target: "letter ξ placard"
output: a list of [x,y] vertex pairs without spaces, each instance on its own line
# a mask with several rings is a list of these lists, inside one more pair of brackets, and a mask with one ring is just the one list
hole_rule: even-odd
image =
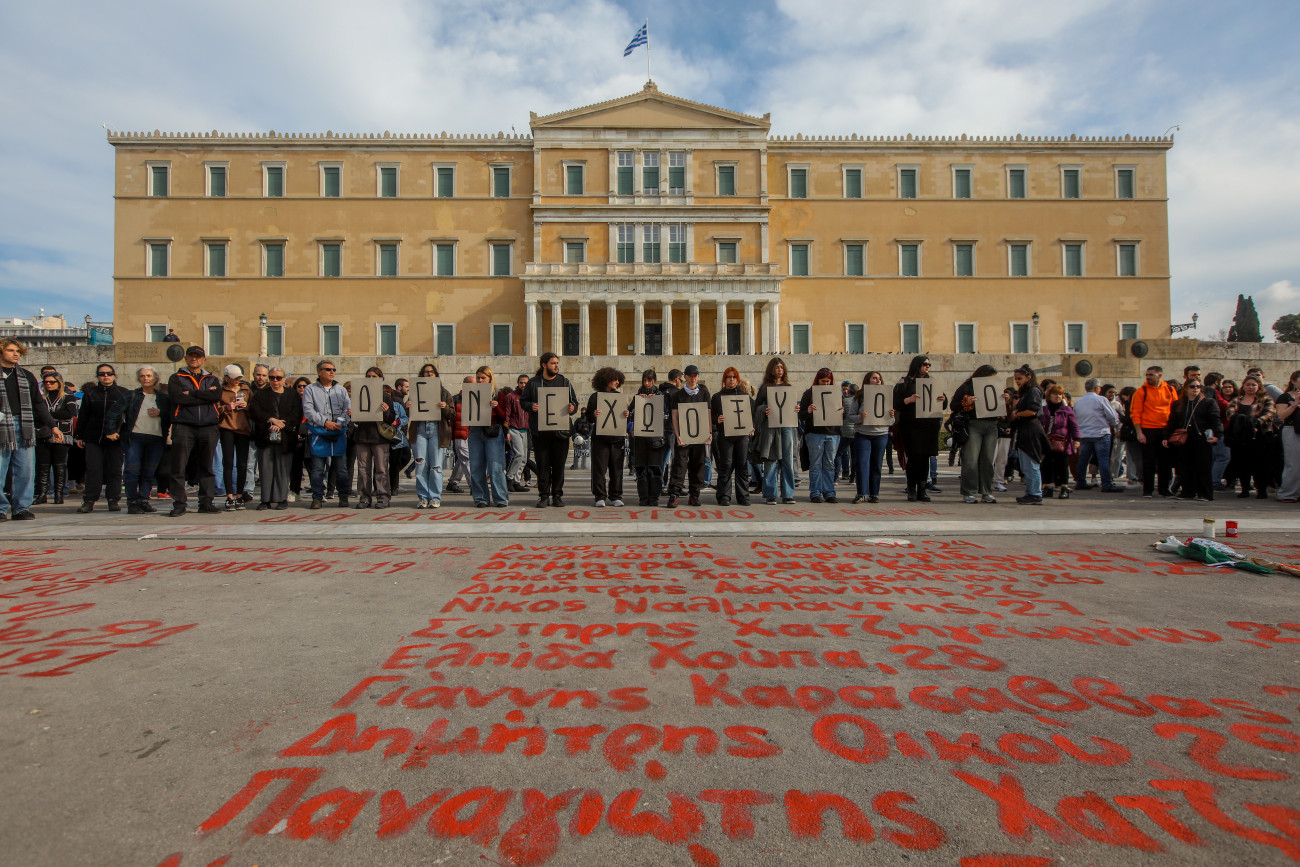
[[464,383],[461,390],[461,425],[467,427],[486,427],[491,425],[491,403],[493,396],[493,385],[489,383]]
[[892,420],[890,414],[893,404],[893,386],[881,385],[864,385],[860,396],[862,415],[859,419],[854,419],[854,424],[873,425],[889,425]]
[[768,428],[798,428],[798,397],[795,393],[796,389],[792,386],[770,386],[766,389],[767,401],[767,408],[771,410],[767,417]]
[[634,416],[633,433],[634,437],[656,438],[664,436],[663,416],[665,397],[661,394],[653,395],[636,395],[634,402]]
[[599,436],[624,436],[625,432],[623,412],[627,407],[627,400],[620,392],[596,393],[596,409],[600,412],[596,417],[596,427],[593,433]]
[[1002,396],[1003,384],[1004,380],[995,376],[972,378],[973,393],[975,400],[975,410],[976,418],[982,419],[1003,417],[1007,412]]
[[438,405],[441,400],[441,383],[439,377],[417,377],[412,380],[411,403],[409,414],[411,421],[436,421],[441,419],[442,411]]
[[709,440],[711,435],[711,427],[709,423],[709,406],[705,403],[684,403],[677,406],[677,426],[676,435],[684,445],[706,444]]
[[815,385],[811,388],[810,405],[814,410],[811,414],[813,427],[839,427],[843,420],[839,386],[833,385]]
[[539,432],[547,432],[564,431],[570,429],[570,417],[568,409],[570,389],[566,387],[538,387],[537,412],[537,427]]
[[382,412],[381,405],[384,401],[383,386],[384,380],[380,378],[363,378],[359,382],[354,380],[352,406],[352,421],[359,422],[375,422],[382,421]]
[[752,400],[747,394],[720,395],[723,423],[723,435],[728,437],[749,435],[754,432],[752,409]]

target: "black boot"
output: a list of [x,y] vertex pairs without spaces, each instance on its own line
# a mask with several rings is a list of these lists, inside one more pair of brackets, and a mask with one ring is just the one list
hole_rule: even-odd
[[917,499],[916,484],[909,482],[907,484],[907,500],[914,503]]
[[64,504],[64,491],[66,480],[66,464],[54,466],[53,471],[54,475],[53,490],[53,504]]
[[49,466],[42,467],[38,466],[34,486],[34,494],[32,502],[33,505],[42,505],[48,503],[47,490],[47,481],[49,474]]

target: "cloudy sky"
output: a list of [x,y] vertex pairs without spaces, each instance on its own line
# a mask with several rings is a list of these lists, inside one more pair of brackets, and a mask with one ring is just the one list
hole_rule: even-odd
[[1173,321],[1199,313],[1203,339],[1229,326],[1238,292],[1254,296],[1265,331],[1280,314],[1300,311],[1300,55],[1300,4],[1293,0],[1223,3],[1150,0],[1056,2],[997,0],[711,0],[527,0],[292,0],[214,0],[203,3],[7,3],[0,28],[0,159],[0,317],[33,315],[38,307],[77,319],[111,317],[113,161],[101,123],[118,130],[485,132],[527,127],[529,110],[546,113],[635,92],[644,84],[645,54],[623,59],[622,50],[643,18],[650,17],[653,77],[665,92],[750,113],[772,112],[773,133],[1158,135],[1179,125],[1169,163]]

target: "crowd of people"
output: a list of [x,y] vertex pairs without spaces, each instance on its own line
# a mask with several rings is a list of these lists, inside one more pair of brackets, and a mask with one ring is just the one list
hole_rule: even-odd
[[[352,383],[337,383],[335,363],[321,359],[314,380],[259,363],[248,380],[237,364],[209,372],[202,347],[188,347],[183,366],[164,381],[152,365],[137,368],[135,388],[118,383],[114,365],[100,363],[94,381],[75,386],[49,366],[37,377],[19,364],[26,347],[11,338],[0,344],[0,479],[0,519],[31,520],[33,507],[80,497],[79,513],[93,512],[102,500],[110,512],[155,513],[154,500],[170,501],[169,516],[185,515],[193,495],[199,512],[282,509],[301,499],[309,507],[389,508],[404,478],[413,481],[416,509],[440,509],[445,494],[467,494],[477,508],[507,507],[513,494],[535,495],[537,508],[565,505],[566,470],[590,465],[594,507],[624,508],[624,476],[634,477],[639,506],[699,506],[708,489],[718,505],[791,504],[804,482],[811,503],[879,503],[883,476],[901,468],[908,502],[929,502],[937,492],[939,453],[959,468],[963,503],[992,503],[1017,480],[1025,486],[1016,503],[1033,506],[1080,491],[1120,492],[1139,485],[1143,496],[1207,500],[1240,484],[1240,497],[1300,500],[1300,370],[1280,389],[1252,368],[1239,383],[1190,365],[1175,382],[1156,366],[1147,368],[1142,386],[1119,388],[1090,378],[1077,396],[1026,366],[1015,369],[996,413],[976,412],[975,381],[1000,375],[990,364],[978,367],[952,393],[935,396],[943,412],[920,412],[920,401],[931,394],[931,359],[919,354],[892,388],[887,413],[868,412],[867,399],[887,384],[882,373],[872,370],[857,385],[822,367],[801,394],[793,427],[783,422],[782,388],[792,386],[783,358],[769,358],[757,387],[729,366],[712,392],[695,365],[669,371],[663,383],[653,369],[642,372],[635,396],[650,398],[656,435],[639,435],[624,372],[606,366],[594,374],[584,403],[553,352],[542,355],[537,372],[498,386],[493,369],[482,365],[463,382],[490,386],[490,416],[470,425],[459,393],[442,386],[432,418],[412,419],[411,381],[370,367],[364,376],[382,381],[378,420],[353,420]],[[543,388],[567,389],[567,427],[539,426]],[[739,396],[750,415],[742,426],[724,423]],[[685,434],[686,418],[706,420],[706,430]],[[436,364],[423,365],[418,377],[440,377]]]

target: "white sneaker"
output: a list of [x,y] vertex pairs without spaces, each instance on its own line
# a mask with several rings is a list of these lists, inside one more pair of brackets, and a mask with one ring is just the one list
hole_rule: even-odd
[[621,499],[617,499],[611,502],[611,506],[616,507],[624,507],[624,503]]
[[439,508],[441,504],[439,500],[430,500],[428,503],[428,508],[434,509]]
[[602,498],[601,500],[595,500],[594,506],[598,508],[603,508],[606,504]]
[[972,495],[968,495],[963,497],[963,503],[968,504],[974,504],[978,502],[977,498]]
[[418,501],[416,508],[422,510],[428,508],[428,501],[426,500],[422,499]]
[[993,489],[998,492],[1006,492],[1007,488],[1005,484],[996,484]]
[[298,500],[298,496],[296,493],[290,492],[287,497],[287,502],[295,502]]
[[997,500],[991,495],[986,494],[982,496],[981,502],[987,504],[996,504]]

